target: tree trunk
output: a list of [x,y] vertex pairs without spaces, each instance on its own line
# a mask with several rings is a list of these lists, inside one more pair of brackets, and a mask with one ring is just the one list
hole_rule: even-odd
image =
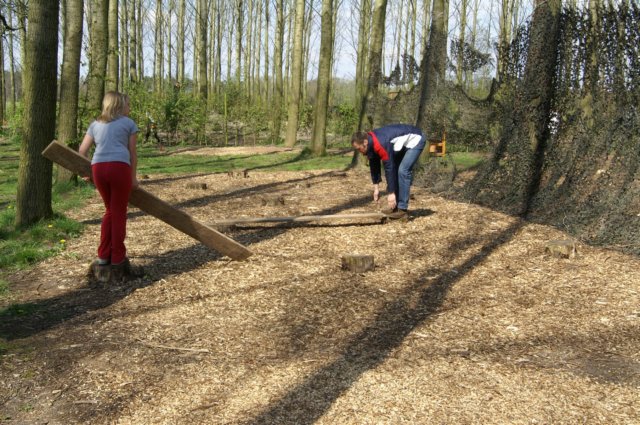
[[107,65],[108,43],[108,12],[109,0],[95,0],[92,6],[92,15],[90,51],[89,56],[90,56],[87,89],[87,108],[92,115],[98,115],[101,110],[102,101],[105,91],[105,81]]
[[198,14],[197,19],[200,21],[198,39],[198,94],[200,98],[206,101],[207,97],[207,19],[208,15],[207,8],[207,0],[199,0]]
[[274,66],[275,88],[274,98],[272,104],[273,115],[271,140],[273,144],[279,141],[282,122],[283,84],[283,58],[284,26],[284,0],[277,0],[276,11],[277,16],[276,21],[276,33],[274,57]]
[[137,80],[137,23],[136,25],[137,16],[136,12],[137,0],[131,0],[130,15],[130,19],[128,23],[129,27],[128,31],[131,38],[128,40],[129,48],[128,77],[129,81],[133,82]]
[[265,54],[264,77],[264,101],[269,105],[271,96],[270,83],[269,71],[270,67],[269,42],[269,21],[270,17],[269,8],[269,2],[265,3],[264,14],[265,23],[264,36],[264,50]]
[[55,136],[57,81],[57,62],[59,2],[47,0],[29,0],[29,27],[27,38],[26,55],[23,68],[24,106],[22,129],[23,137],[21,145],[16,204],[16,227],[21,227],[52,216],[51,195],[52,171],[52,163],[41,155],[45,147],[52,141]]
[[[355,78],[356,90],[355,108],[359,117],[362,108],[365,103],[366,89],[366,76],[365,72],[368,53],[368,43],[370,30],[371,14],[371,0],[361,0],[360,15],[357,50],[356,67],[356,74]],[[357,131],[361,131],[361,121],[359,119]]]
[[321,41],[316,100],[314,111],[314,124],[312,134],[312,151],[315,156],[323,156],[326,152],[326,130],[328,106],[331,78],[331,61],[334,41],[333,24],[333,0],[323,0],[322,5],[321,32]]
[[120,86],[122,90],[124,90],[125,84],[128,80],[130,57],[130,50],[128,26],[130,21],[129,16],[129,0],[120,0],[120,12],[122,17],[120,21],[120,48],[122,56],[119,64],[120,72]]
[[142,0],[137,0],[137,4],[136,39],[137,44],[136,48],[137,54],[137,81],[143,81],[144,77],[144,63],[143,40],[143,26],[144,22],[142,10]]
[[113,90],[117,91],[119,86],[119,51],[118,28],[118,0],[109,0],[108,19],[108,58],[107,71],[106,90]]
[[155,21],[154,46],[154,71],[153,75],[154,87],[154,92],[158,94],[162,93],[163,77],[162,67],[163,61],[163,19],[162,0],[156,0]]
[[179,0],[178,14],[177,21],[178,30],[176,44],[177,42],[177,76],[176,74],[177,81],[181,86],[184,84],[185,68],[185,22],[186,4],[186,0]]
[[300,102],[300,94],[302,83],[302,66],[303,32],[305,12],[305,0],[296,0],[295,19],[295,30],[293,56],[293,64],[291,84],[291,90],[288,112],[287,130],[285,140],[285,146],[289,147],[293,147],[297,140],[298,121]]
[[462,87],[464,82],[463,78],[464,74],[464,54],[466,34],[467,16],[468,0],[461,0],[460,21],[460,25],[458,43],[457,60],[456,58],[457,65],[456,72],[456,76],[457,84]]
[[426,128],[429,120],[427,111],[427,107],[432,101],[436,97],[438,86],[445,83],[445,74],[447,54],[447,30],[448,0],[433,0],[432,21],[429,39],[429,44],[425,55],[422,60],[420,83],[421,88],[419,106],[418,104],[417,126],[421,128]]
[[[10,66],[10,84],[12,96],[11,99],[11,115],[15,114],[16,110],[17,94],[17,90],[15,67],[14,42],[14,38],[13,31],[10,31],[8,37],[9,43],[9,47],[8,51]],[[12,14],[10,9],[8,18],[11,26],[13,26],[13,19]]]
[[242,42],[244,34],[243,29],[243,23],[244,13],[243,0],[236,0],[236,26],[237,30],[236,45],[236,82],[240,88],[242,74]]
[[[83,26],[83,0],[66,0],[65,15],[64,19],[65,23],[63,60],[60,81],[60,94],[58,128],[58,142],[71,146],[75,151],[79,145],[77,126],[79,86],[79,74]],[[73,177],[73,173],[62,167],[57,167],[57,181],[70,181]]]
[[497,57],[496,79],[499,81],[503,81],[504,77],[504,73],[508,65],[508,57],[507,53],[512,35],[511,21],[513,5],[515,0],[502,0],[502,6],[499,21],[498,59]]
[[[386,16],[387,0],[375,0],[369,54],[368,66],[369,70],[365,94],[362,99],[358,122],[358,128],[363,129],[364,117],[367,112],[367,107],[373,99],[377,96],[378,88],[382,75],[381,67],[382,61],[382,49],[383,45]],[[369,120],[369,126],[373,125],[373,117],[376,114],[372,114]]]

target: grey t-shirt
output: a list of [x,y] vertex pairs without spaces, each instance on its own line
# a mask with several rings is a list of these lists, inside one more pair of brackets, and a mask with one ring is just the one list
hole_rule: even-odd
[[128,147],[129,137],[139,131],[134,121],[125,116],[121,116],[109,122],[95,121],[91,123],[87,131],[87,135],[91,136],[95,142],[96,148],[92,158],[91,164],[106,162],[123,162],[130,165],[130,153]]

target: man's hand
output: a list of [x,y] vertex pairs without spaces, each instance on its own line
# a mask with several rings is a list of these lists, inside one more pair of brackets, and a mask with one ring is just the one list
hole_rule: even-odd
[[377,202],[379,199],[379,187],[376,183],[374,186],[373,197],[374,202]]
[[396,197],[395,193],[392,193],[388,195],[387,201],[388,203],[388,207],[391,209],[393,209],[397,206]]

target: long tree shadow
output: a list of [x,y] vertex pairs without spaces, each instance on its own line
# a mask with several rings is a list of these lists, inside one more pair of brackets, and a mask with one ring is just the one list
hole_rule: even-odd
[[[151,271],[150,276],[133,282],[129,286],[117,287],[113,290],[85,287],[54,297],[30,303],[11,305],[0,312],[0,337],[10,340],[28,337],[94,310],[104,308],[127,296],[132,290],[151,285],[168,276],[183,273],[197,268],[209,262],[221,259],[221,255],[201,244],[197,244],[184,248],[167,252],[158,256],[145,266]],[[286,228],[264,228],[239,234],[235,239],[242,244],[247,245],[274,238],[290,230]],[[370,200],[367,195],[356,199],[351,199],[339,205],[325,209],[321,214],[333,213],[368,204]]]
[[[427,279],[435,270],[426,270],[416,281],[414,286],[409,292],[419,291],[419,303],[411,304],[409,293],[387,304],[367,327],[353,337],[338,359],[314,373],[292,389],[258,416],[247,422],[251,424],[312,424],[324,414],[341,394],[348,390],[363,374],[381,364],[395,348],[399,347],[410,332],[427,320],[438,310],[452,286],[470,272],[493,252],[513,238],[520,228],[524,225],[524,221],[517,221],[498,235],[492,235],[478,253],[464,262],[455,272],[444,272],[435,280]],[[478,238],[473,237],[454,241],[456,250],[462,245],[469,245],[476,242]]]

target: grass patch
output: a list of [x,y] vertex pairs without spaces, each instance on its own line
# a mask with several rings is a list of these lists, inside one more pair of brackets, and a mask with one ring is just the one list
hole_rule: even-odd
[[349,165],[351,158],[338,154],[332,154],[317,158],[309,156],[304,149],[301,153],[291,152],[285,152],[277,153],[213,156],[195,155],[187,153],[176,155],[153,156],[146,150],[141,152],[138,167],[138,174],[174,174],[205,173],[220,173],[235,169],[241,169],[267,171],[291,171],[344,168]]
[[486,154],[474,152],[454,152],[452,153],[447,153],[447,155],[451,155],[458,171],[462,171],[476,167],[480,165],[486,158]]

